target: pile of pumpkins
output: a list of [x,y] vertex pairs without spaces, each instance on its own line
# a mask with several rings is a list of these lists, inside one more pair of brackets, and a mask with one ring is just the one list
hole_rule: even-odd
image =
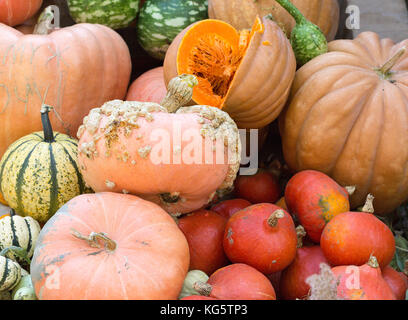
[[[236,0],[182,1],[123,1],[123,8],[108,0],[103,3],[105,15],[95,14],[102,7],[88,7],[80,0],[66,1],[75,25],[55,28],[55,6],[40,10],[42,0],[2,1],[0,13],[0,202],[13,209],[0,219],[0,293],[3,299],[253,299],[265,300],[286,299],[405,299],[408,277],[390,267],[396,248],[393,232],[379,217],[389,215],[408,198],[408,143],[407,139],[408,75],[408,39],[397,44],[372,32],[363,32],[355,40],[333,40],[338,27],[339,9],[336,0],[261,0],[244,2]],[[286,184],[279,183],[275,174],[261,170],[254,176],[239,175],[242,146],[239,129],[267,130],[274,122],[279,125],[284,161],[292,176]],[[132,61],[128,45],[115,29],[133,25],[146,52],[162,62],[162,66],[148,71],[131,83]],[[347,278],[350,269],[359,273],[359,286],[350,288]],[[36,23],[30,31],[19,32],[19,25],[34,16]],[[117,11],[126,13],[121,21],[117,21]]]

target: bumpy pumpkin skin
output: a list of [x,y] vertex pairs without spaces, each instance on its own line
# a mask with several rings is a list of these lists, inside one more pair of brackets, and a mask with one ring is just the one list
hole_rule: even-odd
[[18,25],[22,23],[33,16],[40,8],[42,4],[43,0],[4,0],[0,2],[0,23],[4,23],[10,26],[14,26]]
[[166,96],[167,90],[166,86],[164,82],[163,67],[158,67],[148,71],[144,73],[140,76],[133,82],[129,88],[126,98],[127,101],[132,101],[151,102],[160,103],[164,98]]
[[326,175],[320,172],[311,170],[305,170],[294,175],[288,182],[285,189],[285,201],[290,213],[296,216],[301,224],[305,229],[308,235],[315,243],[319,243],[321,235],[325,225],[335,216],[340,213],[349,211],[350,209],[348,194],[344,188],[339,185],[332,179]]
[[[291,31],[295,25],[294,19],[274,0],[259,0],[253,1],[231,0],[209,0],[209,17],[213,19],[219,19],[229,23],[238,29],[250,28],[256,15],[263,16],[272,13],[273,17],[285,32],[290,36]],[[318,25],[325,35],[328,41],[334,40],[338,28],[340,13],[338,2],[335,0],[292,0],[291,2],[302,12],[305,17],[313,23]]]
[[332,266],[345,265],[362,265],[373,255],[377,258],[379,265],[383,268],[391,262],[395,252],[395,242],[393,234],[386,224],[370,213],[360,212],[346,212],[336,215],[325,227],[321,235],[320,244],[325,256]]
[[[98,193],[78,196],[67,203],[46,224],[41,231],[31,264],[31,275],[36,294],[39,300],[126,300],[136,300],[177,299],[189,267],[189,251],[187,241],[171,217],[157,205],[133,196],[114,193]],[[105,232],[109,238],[116,242],[116,247],[112,252],[100,241],[100,247],[92,247],[84,240],[72,235],[73,229],[85,236],[89,236],[91,232]]]
[[[263,30],[255,31],[230,85],[221,109],[229,114],[237,124],[239,128],[254,129],[262,128],[268,125],[278,117],[288,98],[296,70],[296,60],[291,46],[288,39],[276,23],[265,17],[258,21],[263,26]],[[171,79],[179,74],[184,73],[178,60],[179,48],[184,38],[193,27],[201,23],[211,23],[212,19],[208,19],[193,24],[186,28],[175,38],[167,51],[164,63],[164,78],[167,86]],[[198,103],[193,97],[193,100]]]
[[280,130],[282,138],[284,157],[289,167],[295,171],[310,169],[320,171],[330,176],[342,186],[356,186],[356,190],[350,198],[352,208],[363,205],[368,193],[374,195],[374,208],[376,214],[386,214],[398,207],[408,196],[408,181],[405,174],[408,166],[408,124],[406,112],[408,97],[408,51],[392,66],[392,73],[385,79],[374,70],[381,67],[388,61],[403,47],[408,47],[408,40],[396,44],[389,39],[380,39],[377,34],[370,32],[363,32],[354,40],[337,40],[329,43],[329,53],[322,55],[311,61],[298,70],[292,89],[290,103],[280,116]]
[[0,68],[0,158],[9,145],[24,135],[41,130],[41,120],[38,116],[42,103],[54,106],[55,113],[50,116],[55,131],[74,136],[83,118],[91,108],[97,107],[112,99],[124,99],[130,78],[131,64],[129,50],[123,39],[111,29],[102,25],[90,24],[79,24],[57,30],[48,35],[24,35],[18,31],[5,25],[0,25],[0,54],[3,58]]

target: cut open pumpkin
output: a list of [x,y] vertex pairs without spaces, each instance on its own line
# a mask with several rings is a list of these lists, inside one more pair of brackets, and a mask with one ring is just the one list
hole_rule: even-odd
[[291,45],[280,27],[268,17],[258,18],[254,21],[252,29],[238,30],[224,21],[212,19],[208,19],[197,22],[187,27],[175,38],[167,51],[163,66],[166,86],[173,77],[183,74],[194,74],[198,79],[198,84],[194,89],[192,100],[195,104],[212,106],[220,108],[227,112],[235,121],[240,128],[262,128],[276,119],[286,102],[296,69],[296,63]]
[[210,105],[215,107],[222,108],[232,82],[248,47],[250,40],[255,32],[263,32],[264,28],[261,20],[257,17],[252,30],[247,30],[237,31],[234,27],[220,20],[208,19],[191,27],[184,37],[180,45],[177,57],[177,68],[179,74],[193,74],[198,78],[199,84],[194,89],[193,99],[196,103],[204,105]]

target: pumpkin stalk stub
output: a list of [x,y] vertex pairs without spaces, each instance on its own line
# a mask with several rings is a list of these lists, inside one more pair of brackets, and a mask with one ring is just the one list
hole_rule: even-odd
[[193,285],[193,289],[197,291],[200,295],[205,296],[210,296],[212,290],[212,286],[210,284],[200,281],[196,281]]
[[395,65],[406,52],[406,47],[402,47],[401,49],[397,51],[397,53],[380,68],[376,69],[377,72],[382,78],[387,79],[392,75],[392,69]]
[[51,33],[55,28],[51,24],[55,17],[54,14],[52,6],[47,6],[44,10],[39,17],[34,29],[33,34],[38,35],[47,35]]
[[48,113],[51,111],[52,107],[47,105],[43,104],[41,108],[41,119],[43,128],[44,136],[44,141],[50,143],[54,142],[55,141],[53,132],[51,124],[49,118]]
[[75,237],[82,240],[85,240],[91,247],[100,248],[100,244],[99,241],[102,241],[104,244],[105,249],[106,249],[111,252],[115,250],[117,246],[116,242],[108,237],[105,233],[101,232],[97,233],[95,232],[91,232],[89,236],[84,236],[76,230],[72,228],[71,233],[74,237]]
[[183,74],[172,79],[169,83],[168,87],[168,91],[165,98],[162,100],[161,105],[167,109],[169,113],[175,113],[178,109],[186,104],[191,101],[193,94],[193,89],[198,83],[197,78],[193,75]]
[[368,194],[366,200],[366,201],[364,205],[361,210],[362,212],[373,213],[374,213],[374,208],[373,204],[374,196],[372,194]]
[[276,227],[278,223],[278,220],[284,217],[284,215],[285,215],[283,210],[277,210],[273,212],[267,220],[268,225],[272,227]]
[[303,239],[306,235],[306,232],[303,226],[302,225],[298,225],[296,228],[297,242],[297,248],[302,248],[303,246]]
[[371,255],[367,263],[367,265],[368,265],[373,268],[379,268],[379,264],[376,257]]

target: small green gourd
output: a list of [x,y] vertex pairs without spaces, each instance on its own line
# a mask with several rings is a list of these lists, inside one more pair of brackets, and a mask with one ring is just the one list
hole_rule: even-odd
[[290,39],[297,61],[298,67],[302,66],[311,60],[320,55],[328,52],[328,44],[325,35],[318,26],[307,20],[301,12],[288,0],[275,0],[296,20],[296,24],[292,31]]
[[194,283],[198,281],[205,282],[209,279],[208,275],[202,271],[200,270],[192,270],[188,272],[184,281],[182,289],[179,296],[179,299],[181,299],[188,296],[195,295],[199,295],[199,294],[193,287]]
[[12,291],[11,296],[12,296],[12,300],[37,300],[37,299],[30,275],[28,274],[27,274],[22,277],[20,281],[17,285]]

